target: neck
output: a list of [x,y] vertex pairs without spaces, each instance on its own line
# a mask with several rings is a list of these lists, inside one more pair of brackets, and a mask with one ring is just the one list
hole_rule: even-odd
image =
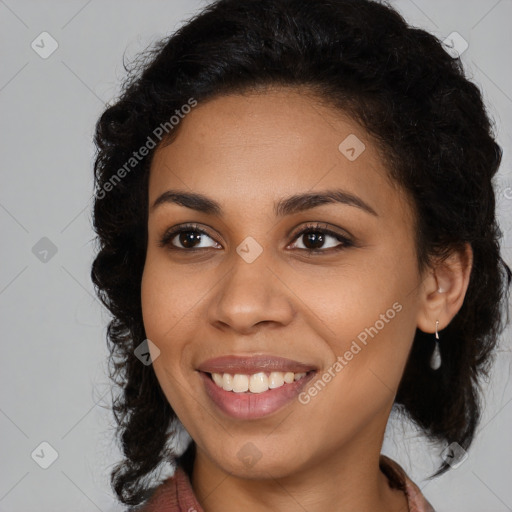
[[323,457],[316,461],[308,461],[292,474],[278,478],[273,477],[271,468],[266,472],[267,478],[250,479],[238,477],[225,471],[213,462],[198,447],[194,463],[191,481],[194,491],[205,512],[224,512],[228,510],[243,510],[249,512],[262,512],[270,510],[278,510],[282,512],[294,512],[301,509],[310,512],[325,512],[325,510],[344,512],[362,512],[378,510],[382,512],[408,511],[407,501],[403,492],[390,488],[387,478],[379,469],[379,459],[382,440],[375,442],[376,436],[372,436],[373,442],[360,438],[327,457]]

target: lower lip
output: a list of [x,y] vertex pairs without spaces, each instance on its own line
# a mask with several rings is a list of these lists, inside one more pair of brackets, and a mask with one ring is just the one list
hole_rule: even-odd
[[218,407],[222,411],[229,416],[238,419],[256,419],[269,415],[278,410],[295,399],[307,383],[312,379],[316,372],[312,371],[302,378],[289,384],[260,393],[248,393],[250,392],[236,393],[231,391],[227,391],[219,387],[214,383],[209,374],[203,372],[199,372],[206,388],[206,392],[209,397]]

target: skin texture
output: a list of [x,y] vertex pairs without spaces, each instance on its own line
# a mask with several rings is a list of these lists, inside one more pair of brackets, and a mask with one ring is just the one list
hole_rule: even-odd
[[[404,194],[388,180],[384,162],[368,134],[349,117],[292,88],[279,88],[251,94],[222,96],[198,105],[182,122],[177,137],[171,144],[157,149],[150,169],[147,255],[142,282],[142,310],[147,337],[161,350],[153,365],[164,394],[198,447],[191,484],[206,512],[237,510],[324,511],[407,511],[404,494],[389,488],[377,465],[386,425],[417,326],[432,333],[445,327],[461,307],[471,271],[471,248],[420,274],[418,270],[414,242],[414,213]],[[272,354],[315,365],[322,376],[346,352],[360,333],[374,324],[397,302],[402,308],[306,406],[295,400],[269,416],[255,420],[235,420],[223,414],[207,396],[196,368],[206,359],[224,355]],[[377,216],[349,204],[332,203],[282,217],[275,217],[274,202],[291,195],[340,188],[364,200]],[[168,202],[152,208],[155,200],[168,189],[204,194],[222,205],[222,218]],[[334,253],[340,242],[328,234],[316,247],[325,252],[307,255],[308,236],[296,236],[307,224],[328,223],[328,228],[350,239],[354,244]],[[209,233],[195,243],[200,250],[183,249],[176,235],[166,248],[158,243],[168,229],[191,221]],[[352,162],[338,150],[339,144],[352,133],[365,143],[365,150]],[[235,250],[250,235],[264,251],[249,264]],[[250,468],[236,454],[250,441],[262,457]]]

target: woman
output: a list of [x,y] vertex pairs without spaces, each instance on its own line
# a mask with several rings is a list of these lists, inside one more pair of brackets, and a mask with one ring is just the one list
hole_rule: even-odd
[[[394,511],[431,511],[432,506],[396,462],[380,454],[386,425],[393,406],[400,406],[444,452],[436,477],[461,460],[472,441],[479,418],[478,378],[486,373],[503,323],[502,311],[512,274],[501,258],[492,179],[502,158],[478,89],[465,78],[461,65],[431,34],[409,27],[393,9],[367,0],[219,0],[149,52],[126,84],[120,99],[105,111],[97,125],[96,194],[93,219],[100,247],[91,272],[100,297],[114,315],[108,331],[115,380],[123,391],[114,404],[125,459],[113,472],[112,481],[119,500],[147,511],[293,510]],[[176,465],[175,475],[155,488],[150,479],[165,461]],[[184,453],[175,446],[182,426],[191,441]]]

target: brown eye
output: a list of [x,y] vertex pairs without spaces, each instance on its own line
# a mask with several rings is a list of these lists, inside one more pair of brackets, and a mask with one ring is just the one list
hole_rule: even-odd
[[186,250],[190,251],[213,247],[212,245],[202,246],[198,246],[209,239],[213,240],[206,231],[203,230],[194,225],[188,226],[181,226],[172,229],[164,234],[159,243],[159,247],[167,247],[173,250]]
[[[309,232],[301,234],[301,238],[306,249],[311,250],[316,250],[321,248],[325,242],[326,234],[319,232]],[[329,235],[326,236],[329,237]]]
[[199,234],[195,231],[182,231],[173,238],[177,238],[182,247],[190,249],[190,248],[194,248],[195,244],[201,241],[202,234]]
[[[302,243],[303,247],[297,247],[297,243],[294,244],[296,248],[312,253],[319,253],[330,252],[353,246],[353,244],[347,237],[328,229],[324,228],[319,225],[310,225],[295,235],[294,240],[298,240]],[[324,245],[328,243],[327,247]]]

